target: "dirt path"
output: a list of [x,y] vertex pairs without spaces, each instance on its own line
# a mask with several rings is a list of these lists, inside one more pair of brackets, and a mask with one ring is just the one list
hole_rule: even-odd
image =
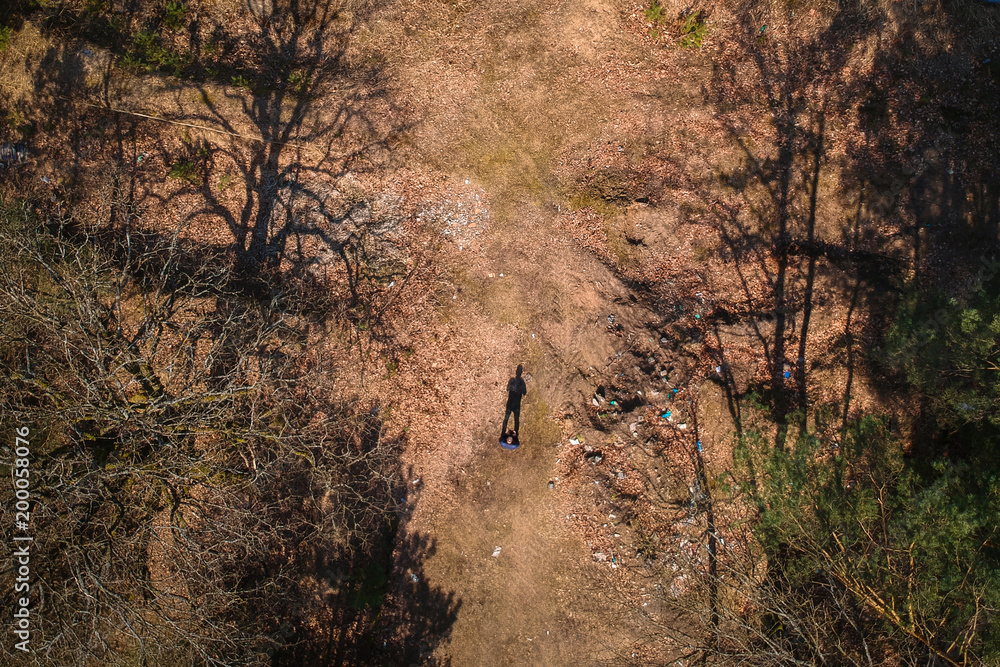
[[[602,594],[611,571],[593,562],[590,550],[566,520],[569,493],[558,480],[561,425],[550,418],[565,404],[580,403],[586,386],[577,371],[605,363],[613,348],[602,323],[615,281],[597,261],[565,243],[555,242],[519,249],[497,242],[482,261],[504,267],[504,295],[531,314],[527,327],[499,324],[488,312],[495,303],[469,301],[462,327],[487,347],[491,365],[471,396],[448,396],[458,404],[437,434],[439,446],[409,458],[414,471],[415,509],[405,531],[428,536],[434,545],[421,566],[428,586],[452,591],[461,604],[448,641],[437,648],[436,659],[456,665],[523,664],[588,664],[621,648],[630,638],[623,612]],[[514,453],[497,446],[506,379],[517,362],[523,362],[530,380],[522,414],[522,448]],[[621,628],[624,632],[608,633],[608,628]],[[500,336],[488,333],[499,327]],[[483,356],[482,348],[471,353]]]
[[[427,379],[438,383],[440,416],[413,426],[409,434],[416,447],[406,455],[412,511],[399,542],[403,550],[421,544],[419,572],[408,570],[399,595],[447,592],[454,617],[409,660],[454,665],[584,665],[621,653],[637,634],[628,612],[609,597],[610,563],[598,563],[570,519],[574,490],[557,478],[561,447],[573,426],[562,418],[589,400],[588,368],[605,366],[621,342],[607,333],[606,318],[628,294],[606,267],[577,245],[559,223],[565,192],[555,175],[561,158],[598,140],[625,101],[593,75],[618,47],[636,48],[620,35],[617,10],[596,0],[582,4],[448,5],[405,28],[398,86],[423,116],[414,133],[414,148],[428,165],[447,174],[457,193],[481,191],[491,216],[475,238],[450,237],[445,253],[453,264],[451,302],[440,309],[452,340],[439,343],[452,351],[451,372]],[[525,365],[528,393],[522,408],[522,449],[509,453],[497,445],[507,380],[519,362]]]
[[[416,475],[421,478],[416,509],[406,530],[430,536],[436,548],[423,563],[423,575],[430,585],[452,590],[462,602],[448,642],[439,647],[437,657],[459,665],[520,664],[570,665],[589,664],[620,651],[632,639],[627,614],[605,595],[611,573],[607,565],[594,563],[591,551],[567,520],[573,490],[562,487],[557,468],[566,434],[554,417],[565,413],[564,406],[581,405],[590,387],[581,374],[591,367],[602,367],[614,353],[614,339],[605,328],[608,306],[625,292],[595,258],[559,240],[525,248],[494,241],[482,262],[507,282],[502,295],[489,291],[481,303],[470,297],[464,329],[475,333],[469,345],[486,342],[493,362],[476,395],[459,398],[459,412],[467,417],[460,425],[451,420],[439,433],[439,448],[411,459]],[[505,381],[518,362],[525,363],[529,392],[522,410],[522,449],[506,452],[495,444],[503,409]],[[527,326],[497,324],[497,298],[512,308],[516,306],[530,314]],[[555,231],[540,213],[534,227],[538,236]],[[499,327],[500,336],[488,333]]]

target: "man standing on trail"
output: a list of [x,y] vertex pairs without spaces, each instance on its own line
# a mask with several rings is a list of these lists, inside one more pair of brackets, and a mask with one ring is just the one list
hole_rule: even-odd
[[516,376],[510,379],[507,386],[508,396],[505,415],[501,433],[507,433],[507,425],[509,417],[513,414],[514,420],[514,428],[513,433],[516,435],[519,431],[519,421],[520,405],[522,396],[526,395],[526,388],[525,383],[521,376],[523,371],[522,365],[518,365],[516,369]]

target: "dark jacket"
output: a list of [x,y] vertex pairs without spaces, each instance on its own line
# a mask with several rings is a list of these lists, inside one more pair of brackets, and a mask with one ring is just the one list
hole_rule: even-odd
[[508,409],[519,410],[522,396],[526,394],[526,386],[522,377],[514,377],[509,380],[507,388],[508,393],[507,406]]

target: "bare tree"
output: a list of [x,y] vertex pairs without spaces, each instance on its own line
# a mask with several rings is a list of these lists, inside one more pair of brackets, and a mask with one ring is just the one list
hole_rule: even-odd
[[377,555],[393,525],[397,443],[385,440],[377,414],[359,405],[340,405],[330,397],[329,367],[312,350],[305,326],[288,308],[287,296],[277,290],[266,298],[246,293],[223,260],[184,245],[176,235],[166,238],[131,232],[91,232],[52,216],[44,227],[27,208],[7,207],[0,223],[0,355],[0,404],[7,418],[32,427],[32,521],[38,632],[33,654],[40,663],[254,664],[266,661],[267,653],[294,647],[300,656],[319,656],[343,633],[358,632],[338,624],[354,563]]

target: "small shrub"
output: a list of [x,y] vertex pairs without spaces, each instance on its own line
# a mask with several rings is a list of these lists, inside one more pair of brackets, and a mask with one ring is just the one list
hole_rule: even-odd
[[707,33],[707,25],[702,11],[696,11],[685,15],[681,28],[682,37],[679,43],[682,48],[701,48],[703,39]]
[[184,181],[192,185],[199,185],[202,179],[197,166],[194,162],[185,159],[175,162],[168,173],[168,177],[171,178]]
[[183,2],[175,0],[167,0],[165,7],[164,23],[170,30],[179,30],[184,27],[184,22],[188,9]]
[[146,31],[138,31],[133,38],[133,48],[123,57],[122,65],[130,69],[150,71],[163,66],[169,54],[159,43],[158,33]]
[[666,21],[666,17],[662,5],[656,0],[650,0],[649,6],[645,11],[645,17],[648,22],[654,25],[649,29],[648,34],[651,39],[655,40],[659,38],[661,34],[661,28]]
[[654,24],[663,24],[666,19],[663,8],[656,0],[651,0],[649,7],[645,11],[646,21]]
[[158,45],[158,33],[143,30],[136,33],[133,40],[136,53],[143,55],[154,54],[163,48]]
[[98,17],[108,12],[109,8],[107,0],[88,0],[85,4],[85,10],[84,10],[88,17],[93,18]]
[[144,63],[133,53],[128,53],[122,58],[121,63],[122,67],[128,70],[136,71],[144,69]]
[[160,63],[161,67],[170,70],[173,75],[179,77],[183,68],[189,61],[187,55],[183,55],[172,51],[167,51],[163,56]]
[[243,88],[247,90],[251,90],[251,85],[249,79],[243,75],[239,74],[232,77],[231,80],[233,85],[237,87]]
[[306,73],[301,70],[296,70],[289,75],[288,82],[293,91],[300,95],[307,92],[311,83],[311,79]]
[[11,28],[7,26],[0,26],[0,52],[4,52],[8,47],[10,43],[12,38],[13,32]]
[[107,19],[110,30],[120,36],[126,30],[126,22],[124,17],[115,13]]

